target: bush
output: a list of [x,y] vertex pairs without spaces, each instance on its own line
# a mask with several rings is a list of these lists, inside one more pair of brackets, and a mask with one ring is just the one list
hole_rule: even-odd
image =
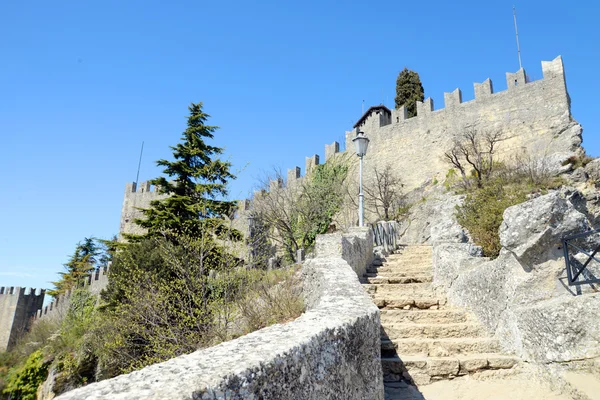
[[501,247],[498,231],[503,219],[503,212],[507,208],[525,201],[530,190],[527,186],[517,185],[507,185],[499,179],[493,182],[489,182],[484,186],[468,193],[462,206],[458,207],[457,218],[458,222],[469,231],[475,243],[482,247],[484,256],[495,257],[499,254]]
[[2,393],[9,395],[9,399],[20,400],[35,400],[38,387],[46,378],[50,362],[45,359],[42,351],[37,350],[30,355],[22,366],[11,369],[9,373],[6,386]]

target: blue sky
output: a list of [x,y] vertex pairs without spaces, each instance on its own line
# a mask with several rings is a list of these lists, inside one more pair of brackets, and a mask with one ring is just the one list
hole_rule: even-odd
[[435,1],[419,2],[253,1],[54,1],[0,1],[0,170],[3,178],[0,199],[0,286],[49,287],[77,242],[88,236],[107,238],[117,233],[125,183],[135,180],[140,144],[146,142],[140,180],[150,179],[160,174],[153,161],[171,156],[168,146],[176,143],[184,129],[188,103],[203,101],[212,123],[221,127],[213,144],[224,147],[239,177],[231,186],[231,198],[245,198],[262,172],[274,166],[285,168],[304,165],[305,157],[316,153],[323,156],[324,144],[343,140],[343,135],[360,116],[363,99],[366,106],[382,103],[392,107],[397,73],[406,66],[419,72],[427,95],[432,97],[437,108],[443,107],[443,93],[461,87],[464,102],[473,98],[473,83],[492,78],[496,92],[506,88],[504,73],[518,70],[512,13],[513,3],[517,7],[523,64],[532,79],[542,78],[540,61],[563,55],[574,117],[584,126],[584,146],[591,155],[600,156],[596,105],[600,86],[598,75],[600,31],[596,26],[600,7],[592,2],[525,1]]

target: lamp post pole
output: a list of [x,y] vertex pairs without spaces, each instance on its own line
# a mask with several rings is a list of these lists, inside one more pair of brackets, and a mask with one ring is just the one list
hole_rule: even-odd
[[362,227],[364,226],[364,204],[363,181],[363,156],[365,155],[359,155],[359,160],[360,158],[359,165],[359,226]]
[[360,160],[359,163],[359,226],[362,227],[364,226],[364,203],[363,180],[363,158],[367,151],[369,140],[365,135],[364,132],[358,131],[358,127],[356,137],[352,140],[355,144],[356,148],[356,152]]

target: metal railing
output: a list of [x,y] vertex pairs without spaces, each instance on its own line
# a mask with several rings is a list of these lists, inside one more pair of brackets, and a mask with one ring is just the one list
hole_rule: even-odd
[[[600,266],[600,259],[595,256],[600,252],[600,234],[600,229],[590,231],[581,233],[563,239],[563,249],[566,267],[568,284],[571,286],[577,286],[587,284],[593,284],[600,283],[600,278],[598,278],[590,268],[591,265]],[[592,236],[596,234],[595,241]],[[597,264],[591,264],[594,260]]]
[[370,225],[373,232],[375,246],[383,246],[387,252],[396,249],[397,243],[398,223],[394,221],[381,221]]

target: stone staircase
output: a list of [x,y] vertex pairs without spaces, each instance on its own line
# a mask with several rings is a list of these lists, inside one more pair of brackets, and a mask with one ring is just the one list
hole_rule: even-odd
[[432,246],[414,246],[403,247],[387,257],[385,263],[375,261],[373,266],[367,270],[363,280],[365,288],[381,311],[381,359],[386,391],[386,399],[419,398],[415,385],[426,385],[435,381],[471,374],[477,374],[492,370],[509,370],[519,362],[518,358],[501,354],[498,342],[492,338],[474,316],[463,310],[450,307],[446,304],[446,299],[436,295],[431,285],[432,277]]

